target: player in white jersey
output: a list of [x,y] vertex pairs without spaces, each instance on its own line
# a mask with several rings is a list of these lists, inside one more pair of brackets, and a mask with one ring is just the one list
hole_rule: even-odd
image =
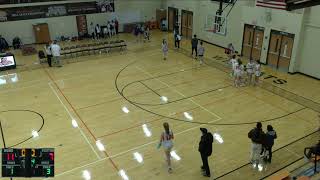
[[165,131],[161,134],[160,141],[158,147],[159,149],[162,145],[163,146],[164,150],[167,160],[168,172],[170,173],[172,172],[171,163],[171,157],[170,153],[173,147],[173,142],[174,136],[172,131],[170,130],[169,125],[166,121],[163,125]]
[[247,63],[246,68],[248,79],[248,85],[251,85],[252,81],[252,76],[253,78],[255,64],[253,60],[251,58],[250,61]]
[[229,64],[231,64],[232,71],[231,75],[232,73],[232,77],[234,75],[234,71],[236,67],[238,64],[238,62],[235,55],[233,55],[231,61],[230,59]]
[[162,44],[162,48],[163,56],[164,60],[166,60],[168,56],[168,45],[166,40],[164,38]]
[[255,82],[254,85],[257,85],[259,82],[259,78],[261,75],[261,66],[259,60],[257,60],[254,67],[255,78]]
[[234,85],[235,87],[239,87],[241,82],[241,71],[240,66],[238,63],[235,67],[235,69],[233,71],[234,81]]
[[239,58],[238,60],[238,64],[240,71],[240,75],[239,79],[240,83],[240,86],[245,86],[246,82],[246,77],[245,79],[246,75],[245,68],[241,60]]

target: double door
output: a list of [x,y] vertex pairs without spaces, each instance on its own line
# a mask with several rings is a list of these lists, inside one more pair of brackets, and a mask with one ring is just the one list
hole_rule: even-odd
[[270,36],[269,48],[268,51],[267,64],[273,68],[283,71],[288,72],[288,71],[290,64],[294,39],[294,35],[289,33],[272,30]]
[[177,25],[178,27],[178,9],[170,7],[168,7],[168,30],[172,32],[175,28]]
[[192,38],[193,24],[193,12],[184,10],[182,10],[181,21],[181,32],[182,36],[186,37],[186,38],[190,39]]
[[256,60],[260,60],[262,48],[264,37],[264,28],[262,27],[250,25],[246,24],[244,28],[243,42],[242,45],[242,55],[247,58],[250,59]]

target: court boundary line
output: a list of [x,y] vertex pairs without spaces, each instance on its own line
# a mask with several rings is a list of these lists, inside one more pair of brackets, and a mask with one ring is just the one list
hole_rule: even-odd
[[[157,142],[159,142],[159,140],[156,140],[149,142],[135,147],[121,152],[114,155],[108,157],[102,158],[93,162],[80,166],[67,171],[61,173],[55,176],[60,176],[65,174],[70,173],[74,171],[97,163],[108,159],[122,156],[122,155],[134,150],[142,148],[149,145],[153,144]],[[174,134],[177,135],[183,134],[187,132],[191,131],[200,127],[205,126],[205,124],[201,124],[191,128],[189,128],[185,130],[181,131],[177,133]],[[220,121],[221,119],[219,120],[215,120],[211,122],[217,121]],[[47,177],[46,179],[48,179]]]
[[[79,119],[92,137],[95,141],[96,143],[97,139],[95,136],[88,127],[74,107],[68,99],[64,94],[57,84],[54,80],[54,79],[47,70],[47,69],[42,66],[44,71],[48,74],[47,75],[55,85],[56,87],[59,91],[62,96],[63,96],[67,103],[68,103],[75,114]],[[109,161],[116,170],[119,171],[119,168],[118,167],[110,157],[109,160]],[[109,157],[109,154],[105,151],[107,150],[103,151],[104,154],[108,157]]]
[[[285,148],[290,145],[300,141],[303,139],[304,139],[318,132],[319,132],[319,130],[315,130],[317,131],[314,131],[308,134],[293,141],[273,151],[273,153],[274,153],[284,148]],[[221,178],[238,170],[250,164],[251,163],[247,163],[245,164],[244,164],[236,168],[221,175],[215,178],[214,179],[216,180]]]
[[[49,86],[52,91],[55,95],[59,101],[61,105],[65,110],[68,114],[71,119],[71,120],[75,120],[77,123],[78,124],[79,124],[77,120],[73,116],[67,108],[60,98],[57,93],[51,85],[52,84],[48,83]],[[100,158],[101,160],[101,158],[96,151],[92,145],[89,141],[89,140],[80,127],[78,127],[78,128],[80,132],[80,133],[88,144],[99,160]]]

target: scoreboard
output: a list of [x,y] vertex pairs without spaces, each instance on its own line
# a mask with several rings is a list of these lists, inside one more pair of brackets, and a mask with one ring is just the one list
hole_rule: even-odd
[[29,149],[19,149],[3,148],[2,151],[2,177],[54,177],[54,148]]

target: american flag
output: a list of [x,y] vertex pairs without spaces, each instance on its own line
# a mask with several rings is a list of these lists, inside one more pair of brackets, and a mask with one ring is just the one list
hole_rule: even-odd
[[268,8],[278,9],[282,10],[286,10],[286,4],[285,0],[257,0],[256,2],[256,6]]

